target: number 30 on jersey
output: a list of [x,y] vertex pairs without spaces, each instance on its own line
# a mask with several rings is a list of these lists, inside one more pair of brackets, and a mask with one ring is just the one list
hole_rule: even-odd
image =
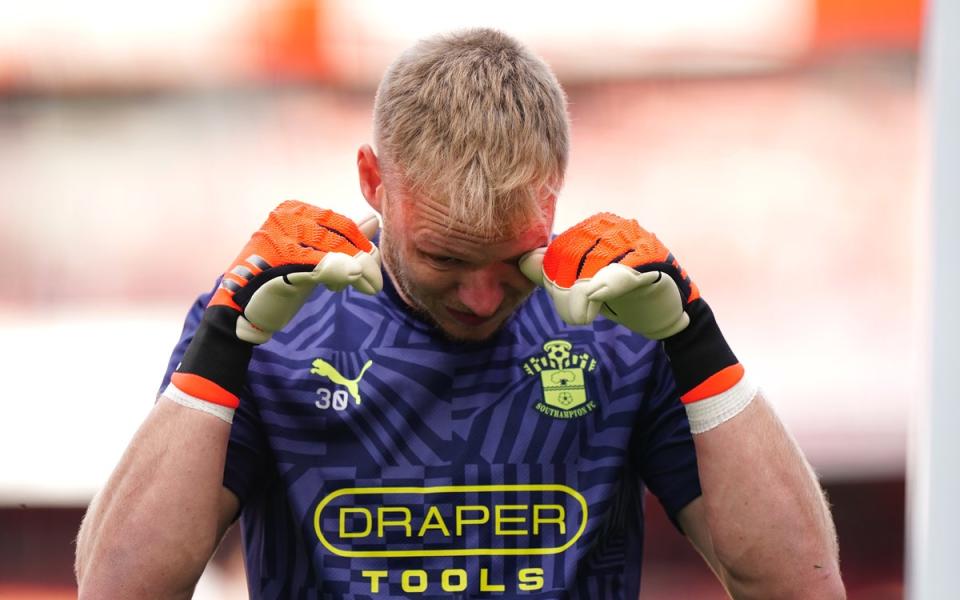
[[332,391],[325,387],[321,387],[316,390],[317,395],[317,399],[314,403],[315,407],[322,410],[333,408],[334,410],[341,411],[345,410],[348,404],[349,396],[346,390],[340,389]]

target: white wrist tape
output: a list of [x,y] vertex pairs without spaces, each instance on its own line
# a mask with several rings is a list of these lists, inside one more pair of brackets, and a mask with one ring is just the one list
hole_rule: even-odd
[[171,382],[162,393],[163,396],[182,406],[210,414],[232,425],[235,410],[234,409],[197,398],[184,392],[178,388]]
[[691,432],[697,434],[708,431],[734,417],[746,408],[755,397],[759,388],[745,375],[735,385],[720,394],[694,402],[685,405]]

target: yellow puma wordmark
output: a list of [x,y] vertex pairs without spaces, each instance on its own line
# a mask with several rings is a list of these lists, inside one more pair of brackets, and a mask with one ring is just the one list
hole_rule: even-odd
[[346,386],[348,393],[353,397],[357,404],[360,404],[361,400],[358,387],[359,383],[365,372],[373,363],[373,360],[368,360],[362,368],[358,376],[354,379],[348,379],[336,370],[337,369],[324,360],[318,358],[313,361],[312,366],[311,373],[326,377],[335,384]]

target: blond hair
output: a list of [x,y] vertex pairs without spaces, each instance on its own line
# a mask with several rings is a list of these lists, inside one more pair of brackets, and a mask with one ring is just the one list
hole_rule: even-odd
[[569,136],[565,94],[548,66],[513,38],[493,29],[472,29],[422,40],[402,54],[386,71],[377,92],[374,112],[375,140],[384,172],[400,174],[405,188],[448,203],[450,222],[468,224],[476,233],[493,236],[513,232],[513,228],[543,217],[542,197],[547,193],[559,193],[568,158]]

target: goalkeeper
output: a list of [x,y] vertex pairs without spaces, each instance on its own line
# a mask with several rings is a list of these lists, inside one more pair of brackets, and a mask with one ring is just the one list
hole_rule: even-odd
[[643,489],[649,489],[734,598],[843,598],[834,527],[818,483],[803,456],[726,342],[701,290],[662,242],[632,219],[601,212],[551,239],[553,215],[568,158],[568,124],[564,94],[547,66],[516,41],[496,31],[480,29],[420,41],[389,67],[376,93],[373,147],[364,144],[356,155],[361,193],[381,218],[356,223],[336,213],[290,200],[277,206],[217,282],[190,310],[154,407],[90,508],[78,535],[76,564],[81,598],[187,598],[227,528],[240,521],[250,598],[424,598],[449,597],[634,599],[639,594],[643,539]]

